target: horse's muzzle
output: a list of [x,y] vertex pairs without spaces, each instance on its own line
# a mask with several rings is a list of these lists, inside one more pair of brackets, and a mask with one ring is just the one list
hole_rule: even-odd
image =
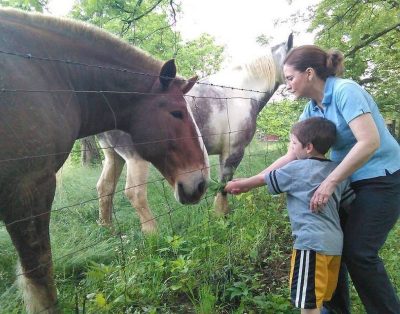
[[205,179],[201,179],[191,188],[186,187],[184,184],[179,182],[177,185],[179,202],[183,204],[193,204],[198,203],[205,192],[206,190],[207,183]]

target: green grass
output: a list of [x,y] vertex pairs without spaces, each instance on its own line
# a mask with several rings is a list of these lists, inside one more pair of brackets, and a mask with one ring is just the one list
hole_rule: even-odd
[[[159,234],[145,237],[141,232],[139,220],[123,193],[124,179],[120,180],[114,202],[114,228],[110,230],[97,226],[98,210],[97,192],[95,188],[100,172],[99,168],[84,169],[67,163],[60,174],[51,221],[51,237],[56,280],[60,305],[65,313],[281,313],[298,313],[288,302],[287,280],[292,243],[284,197],[269,196],[263,188],[229,199],[232,211],[227,218],[215,217],[213,210],[213,195],[211,188],[199,205],[183,206],[176,202],[169,187],[153,168],[150,175],[149,200],[159,227]],[[20,298],[14,285],[16,256],[5,227],[0,228],[0,313],[24,313]],[[254,141],[247,150],[246,155],[236,173],[236,178],[256,174],[286,150],[283,146],[261,144]],[[398,224],[389,237],[382,254],[396,287],[400,287],[400,274],[398,260],[400,228]],[[353,308],[354,313],[364,313],[354,293]],[[211,157],[212,175],[216,179],[217,158]]]

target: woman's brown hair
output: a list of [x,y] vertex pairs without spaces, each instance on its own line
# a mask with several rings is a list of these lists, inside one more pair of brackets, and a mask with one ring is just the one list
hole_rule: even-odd
[[344,57],[342,53],[338,50],[332,49],[327,51],[327,52],[317,46],[313,45],[305,45],[297,47],[291,50],[284,60],[284,64],[288,65],[292,67],[297,71],[304,72],[308,68],[313,68],[316,72],[319,77],[324,80],[329,76],[342,76],[344,69]]

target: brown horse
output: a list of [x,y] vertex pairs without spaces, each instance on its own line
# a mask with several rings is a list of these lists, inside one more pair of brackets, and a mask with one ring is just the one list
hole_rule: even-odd
[[[245,149],[252,139],[255,133],[257,116],[282,82],[284,82],[282,68],[284,59],[293,45],[293,35],[289,34],[288,40],[273,47],[262,56],[253,59],[246,63],[217,73],[202,80],[192,88],[186,96],[206,146],[207,152],[211,155],[219,155],[220,163],[220,173],[219,182],[224,183],[232,179],[235,170],[243,158]],[[100,199],[99,217],[102,225],[111,225],[111,216],[112,200],[116,184],[126,161],[127,167],[126,187],[125,192],[140,218],[143,232],[152,232],[156,230],[156,223],[149,206],[147,198],[147,187],[148,163],[141,158],[135,150],[129,135],[121,131],[113,130],[98,135],[99,143],[103,148],[107,147],[102,172],[97,184],[97,188]],[[215,212],[225,215],[229,210],[226,192],[218,192],[214,202]],[[106,178],[113,178],[112,182]],[[224,87],[231,86],[236,88]]]
[[29,14],[14,10],[0,9],[0,18],[0,214],[19,256],[20,268],[18,275],[28,313],[58,313],[56,290],[52,272],[52,259],[49,230],[50,213],[56,186],[56,173],[67,157],[76,139],[116,128],[130,134],[137,154],[154,165],[175,188],[180,200],[184,203],[198,202],[205,191],[208,174],[208,160],[196,126],[183,95],[189,91],[196,80],[188,81],[176,78],[176,69],[173,60],[164,64],[113,36],[93,27],[65,19],[58,19],[37,14]]

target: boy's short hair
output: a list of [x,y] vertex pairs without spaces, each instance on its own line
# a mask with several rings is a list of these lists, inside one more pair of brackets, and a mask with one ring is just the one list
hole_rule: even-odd
[[291,134],[295,135],[304,148],[307,144],[312,143],[316,151],[324,155],[330,148],[336,140],[336,125],[332,122],[327,119],[320,117],[313,117],[300,121],[293,125],[291,130]]

